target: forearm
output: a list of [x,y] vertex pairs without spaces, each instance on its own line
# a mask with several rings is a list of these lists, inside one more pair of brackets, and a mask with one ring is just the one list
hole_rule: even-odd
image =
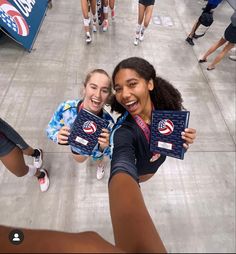
[[151,218],[146,207],[139,187],[136,181],[129,175],[125,173],[118,173],[113,176],[109,184],[109,188],[110,208],[113,227],[116,246],[128,252],[132,252],[139,253],[148,252],[165,253],[166,250],[153,223]]
[[101,236],[94,232],[70,233],[60,232],[56,231],[42,230],[37,230],[21,229],[24,235],[24,241],[18,245],[14,245],[9,241],[8,236],[13,228],[2,226],[0,226],[0,241],[1,245],[0,250],[1,253],[61,253],[83,252],[81,253],[88,252],[93,253],[98,252],[102,253],[106,252],[111,253],[117,253],[121,252],[120,250],[108,242],[104,240]]

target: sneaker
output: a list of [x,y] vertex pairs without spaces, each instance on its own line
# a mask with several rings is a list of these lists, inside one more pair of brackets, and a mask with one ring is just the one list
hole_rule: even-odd
[[194,44],[193,40],[191,39],[193,38],[187,37],[186,40],[192,47]]
[[86,34],[86,39],[85,40],[87,44],[91,43],[92,39],[91,40],[91,35],[90,34]]
[[47,191],[49,187],[49,177],[48,173],[46,169],[40,169],[41,174],[40,175],[38,178],[38,179],[40,186],[40,190],[43,192]]
[[38,150],[40,154],[38,156],[34,157],[34,159],[33,163],[34,167],[36,167],[38,169],[42,167],[43,161],[43,153],[42,149],[35,149]]
[[108,29],[108,20],[104,20],[103,23],[103,32],[106,32]]
[[115,12],[113,8],[111,11],[111,17],[113,21],[115,18]]
[[234,47],[229,51],[232,53],[236,53],[236,47]]
[[135,38],[133,43],[134,43],[135,46],[137,46],[139,42],[139,39],[137,38]]
[[139,38],[140,41],[143,41],[144,37],[144,32],[145,31],[141,30]]
[[102,179],[103,178],[105,173],[104,166],[103,164],[102,166],[98,166],[97,168],[97,172],[96,176],[98,180]]
[[92,32],[93,30],[93,32],[97,32],[96,22],[93,22]]
[[229,58],[230,59],[234,61],[236,61],[236,55],[230,55]]

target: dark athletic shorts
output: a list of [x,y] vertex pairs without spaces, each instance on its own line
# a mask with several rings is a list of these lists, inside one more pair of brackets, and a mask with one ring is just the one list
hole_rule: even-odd
[[7,138],[6,138],[4,134],[0,133],[0,157],[4,156],[11,152],[16,146],[14,143]]
[[0,117],[0,157],[3,156],[7,155],[10,152],[16,147],[18,147],[23,150],[27,149],[29,146],[19,134],[19,133],[14,130],[9,124],[2,119]]
[[147,6],[154,5],[155,1],[156,0],[139,0],[139,4],[141,4],[145,6]]

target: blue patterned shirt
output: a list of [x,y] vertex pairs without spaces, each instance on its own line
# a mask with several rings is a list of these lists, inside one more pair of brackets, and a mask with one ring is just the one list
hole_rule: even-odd
[[[58,138],[57,138],[59,130],[64,126],[69,126],[67,127],[71,128],[77,116],[78,112],[78,103],[82,102],[80,100],[69,100],[60,104],[54,114],[50,121],[46,130],[47,136],[50,139],[56,143],[58,143]],[[111,151],[109,146],[105,148],[103,152],[102,153],[99,149],[98,144],[97,144],[94,149],[91,156],[95,159],[101,158],[104,154],[105,155],[109,156]],[[113,126],[114,122],[114,121],[110,114],[103,109],[103,111],[102,118],[108,120]],[[83,153],[79,148],[72,146],[71,147],[72,151],[73,151],[81,155],[87,155],[88,157],[88,154]],[[108,129],[111,133],[112,126],[109,125]]]

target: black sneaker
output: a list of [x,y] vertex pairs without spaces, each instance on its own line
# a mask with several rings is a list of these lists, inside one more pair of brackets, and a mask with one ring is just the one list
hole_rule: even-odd
[[192,47],[194,44],[193,40],[191,39],[193,38],[187,37],[186,40]]

